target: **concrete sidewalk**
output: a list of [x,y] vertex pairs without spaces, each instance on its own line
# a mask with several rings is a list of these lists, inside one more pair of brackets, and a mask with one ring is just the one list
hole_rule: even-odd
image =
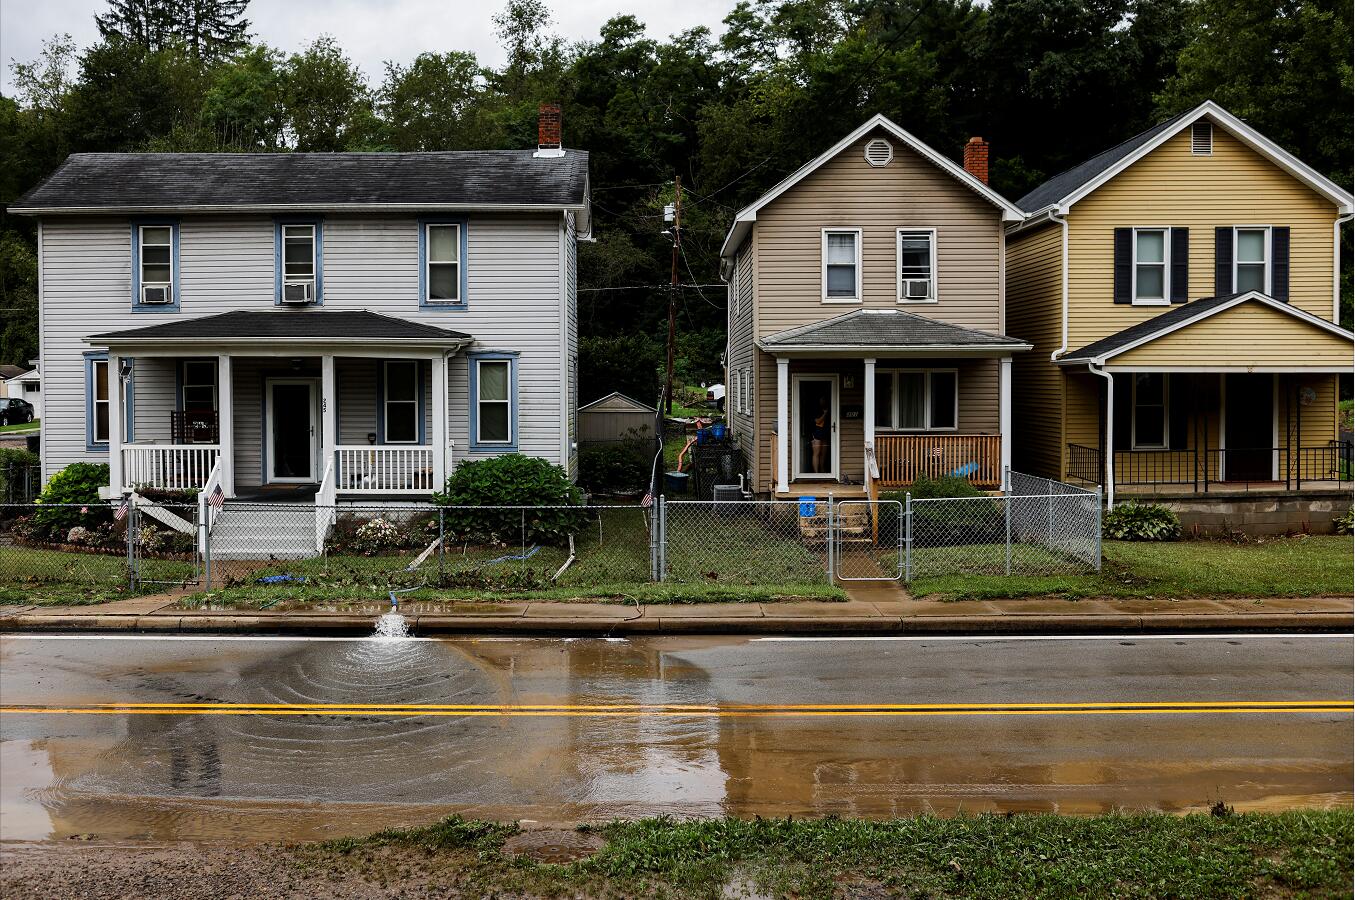
[[[400,606],[414,635],[493,634],[607,636],[632,634],[829,635],[947,634],[952,635],[1222,632],[1352,632],[1352,597],[1152,600],[1066,600],[1053,598],[947,602],[907,599],[854,599],[843,602],[711,603],[631,605],[612,603],[413,601]],[[0,607],[0,631],[96,631],[164,633],[371,635],[376,618],[388,609],[380,603],[336,604],[336,610],[186,610],[174,608],[178,597],[162,595],[80,607]]]

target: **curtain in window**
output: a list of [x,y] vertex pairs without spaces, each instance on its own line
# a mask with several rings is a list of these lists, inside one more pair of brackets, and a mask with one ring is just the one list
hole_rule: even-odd
[[921,372],[901,372],[898,377],[899,389],[899,408],[900,420],[896,427],[903,429],[921,429],[926,427],[926,396],[925,392],[926,374]]

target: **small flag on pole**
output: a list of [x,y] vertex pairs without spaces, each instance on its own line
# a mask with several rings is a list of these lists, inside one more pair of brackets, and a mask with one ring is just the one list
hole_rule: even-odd
[[209,496],[208,501],[209,505],[219,510],[223,506],[225,497],[221,486],[218,484]]
[[650,508],[653,504],[653,497],[652,492],[646,492],[641,501],[641,506],[644,508]]
[[129,507],[129,498],[125,497],[120,505],[115,512],[114,517],[116,521],[121,521],[126,517]]

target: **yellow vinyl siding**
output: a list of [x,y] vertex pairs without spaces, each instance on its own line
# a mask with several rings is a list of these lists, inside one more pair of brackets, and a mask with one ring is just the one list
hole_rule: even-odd
[[1351,340],[1331,333],[1264,304],[1253,301],[1221,312],[1107,360],[1108,366],[1228,366],[1285,367],[1297,370],[1310,367],[1350,366],[1355,348]]
[[1062,433],[1063,375],[1050,361],[1051,354],[1059,347],[1061,336],[1062,270],[1062,227],[1049,224],[1037,230],[1013,236],[1006,249],[1006,262],[1008,334],[1033,344],[1032,351],[1013,355],[1013,466],[1019,470],[1051,477],[1061,476],[1063,447]]
[[[1166,307],[1113,304],[1113,232],[1116,227],[1153,226],[1190,228],[1189,297],[1193,299],[1214,295],[1214,228],[1238,225],[1288,226],[1291,230],[1290,267],[1290,299],[1297,307],[1329,320],[1332,314],[1333,245],[1332,230],[1337,208],[1308,187],[1216,126],[1212,156],[1195,156],[1190,152],[1188,127],[1072,207],[1069,213],[1070,347],[1076,349],[1161,313]],[[1197,358],[1196,365],[1213,361]]]
[[[758,308],[755,321],[756,335],[762,337],[861,308],[895,308],[968,327],[998,333],[1002,325],[1003,280],[1001,274],[1002,210],[891,136],[878,131],[853,144],[757,212],[756,233]],[[824,303],[822,299],[821,231],[832,227],[861,228],[863,303]],[[897,303],[897,228],[936,228],[938,303]],[[878,135],[886,138],[894,147],[894,159],[884,167],[873,167],[864,160],[864,144]]]
[[1106,382],[1104,378],[1082,371],[1061,371],[1064,393],[1062,404],[1064,425],[1063,430],[1063,444],[1060,448],[1063,470],[1062,475],[1067,475],[1067,444],[1075,444],[1095,449],[1102,446],[1104,426],[1101,421],[1101,408],[1106,390]]

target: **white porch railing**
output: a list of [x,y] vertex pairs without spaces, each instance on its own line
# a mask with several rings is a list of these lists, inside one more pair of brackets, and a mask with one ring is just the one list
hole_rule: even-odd
[[167,490],[201,489],[220,459],[220,446],[213,444],[193,444],[189,445],[125,445],[122,449],[123,470],[122,479],[124,488],[149,487]]
[[316,553],[323,553],[328,535],[336,520],[336,491],[334,465],[334,460],[330,459],[325,462],[324,472],[315,497],[316,531]]
[[207,480],[203,485],[198,497],[199,518],[200,526],[198,537],[200,552],[204,554],[208,553],[208,543],[210,534],[221,508],[212,504],[210,498],[213,491],[222,484],[222,465],[219,455],[209,473]]
[[426,445],[409,446],[340,446],[336,448],[336,491],[342,493],[375,494],[427,494],[439,489],[434,476],[434,447]]

